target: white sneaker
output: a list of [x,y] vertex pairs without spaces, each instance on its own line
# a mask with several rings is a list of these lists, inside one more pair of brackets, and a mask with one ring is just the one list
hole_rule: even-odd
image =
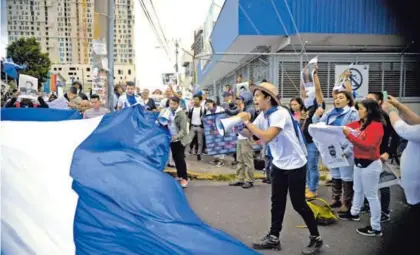
[[182,188],[186,188],[188,185],[188,181],[184,179],[181,179],[180,182],[180,184]]

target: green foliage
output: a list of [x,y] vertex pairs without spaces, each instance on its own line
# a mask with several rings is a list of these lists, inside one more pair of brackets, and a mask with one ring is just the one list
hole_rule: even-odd
[[7,48],[7,56],[12,58],[14,62],[20,65],[27,64],[27,69],[20,72],[20,73],[29,75],[38,78],[38,83],[39,85],[43,82],[48,78],[48,73],[51,67],[51,62],[48,53],[44,53],[41,51],[41,47],[34,37],[29,38],[21,38],[11,43]]

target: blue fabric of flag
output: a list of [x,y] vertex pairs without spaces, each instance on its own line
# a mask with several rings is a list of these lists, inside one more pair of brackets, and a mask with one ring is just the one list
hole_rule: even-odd
[[143,112],[143,107],[138,105],[104,116],[98,127],[75,151],[70,172],[74,180],[73,188],[79,196],[74,225],[74,239],[76,247],[76,254],[229,254],[258,254],[237,240],[221,231],[212,228],[201,221],[189,206],[183,190],[175,180],[163,171],[168,158],[170,137],[167,129],[155,125],[156,114]]
[[72,110],[55,109],[45,108],[1,108],[1,121],[57,121],[77,119],[82,119],[83,116],[78,111]]

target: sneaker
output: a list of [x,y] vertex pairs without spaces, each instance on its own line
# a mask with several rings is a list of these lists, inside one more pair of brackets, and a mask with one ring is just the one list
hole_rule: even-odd
[[169,164],[167,164],[167,167],[171,168],[175,168],[175,165]]
[[338,213],[338,218],[342,220],[355,221],[360,221],[360,216],[358,215],[354,216],[349,212],[351,211],[347,211],[347,212],[339,214]]
[[221,167],[224,166],[224,162],[220,161],[217,163],[217,167]]
[[199,153],[197,156],[197,161],[201,161],[201,155]]
[[304,248],[301,252],[302,255],[313,255],[318,254],[320,250],[323,245],[323,241],[321,237],[319,236],[310,236],[310,242],[308,246]]
[[381,215],[380,223],[381,221],[381,223],[390,221],[390,214],[388,213],[382,212]]
[[383,232],[381,231],[373,230],[371,226],[365,226],[367,227],[357,229],[357,232],[360,234],[365,236],[378,237],[383,235]]
[[241,186],[245,183],[244,182],[237,181],[229,183],[229,186]]
[[180,184],[182,188],[186,188],[188,185],[188,181],[184,179],[181,179],[180,182]]
[[233,166],[235,166],[239,163],[237,161],[233,161],[231,164]]
[[273,235],[266,235],[266,236],[261,239],[261,240],[252,243],[254,249],[268,249],[281,250],[281,245],[278,237],[277,237]]
[[309,190],[307,190],[307,192],[305,194],[305,198],[308,199],[313,199],[317,197],[317,193],[315,192],[313,192]]
[[215,159],[209,163],[215,165],[219,163],[219,160],[218,159]]
[[271,184],[271,182],[268,178],[264,178],[262,181],[262,182],[267,184]]
[[328,180],[325,182],[325,186],[332,186],[332,180]]
[[245,182],[242,186],[242,188],[247,189],[252,188],[254,186],[252,182]]

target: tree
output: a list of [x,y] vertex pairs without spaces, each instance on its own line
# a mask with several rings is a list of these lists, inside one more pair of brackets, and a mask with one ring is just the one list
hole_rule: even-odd
[[48,53],[44,53],[41,51],[41,47],[34,37],[29,38],[21,38],[11,43],[7,48],[7,56],[12,58],[15,63],[21,65],[25,64],[28,67],[20,73],[25,74],[38,78],[38,86],[40,87],[42,82],[46,81],[48,77],[48,73],[51,67],[51,62]]

